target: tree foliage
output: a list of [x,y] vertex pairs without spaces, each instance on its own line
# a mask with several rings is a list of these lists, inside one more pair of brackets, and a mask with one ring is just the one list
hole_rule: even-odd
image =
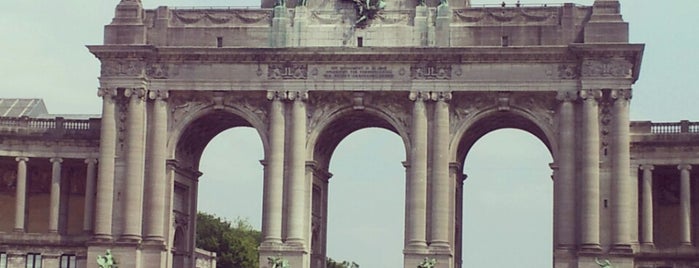
[[217,268],[231,267],[250,268],[255,268],[259,267],[258,247],[261,241],[261,233],[253,228],[245,219],[237,219],[233,222],[221,218],[214,215],[203,212],[197,213],[197,230],[196,247],[209,251],[217,253]]
[[326,268],[359,268],[359,266],[356,262],[352,261],[353,262],[345,261],[341,261],[343,262],[336,261],[331,258],[327,258],[326,261]]

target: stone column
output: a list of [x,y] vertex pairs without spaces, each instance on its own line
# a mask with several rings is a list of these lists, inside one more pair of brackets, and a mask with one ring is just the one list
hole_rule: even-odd
[[654,242],[653,235],[653,193],[652,195],[653,172],[654,166],[648,164],[646,165],[641,165],[640,168],[643,172],[642,182],[641,211],[642,215],[641,222],[641,237],[640,241],[642,245],[646,245],[653,246]]
[[451,93],[447,92],[440,92],[438,93],[432,93],[432,98],[435,102],[432,144],[433,145],[432,158],[431,197],[431,235],[430,246],[438,248],[449,248],[449,203],[451,196],[449,186],[449,119],[449,105],[447,102],[451,97]]
[[614,251],[628,252],[632,252],[631,245],[631,232],[634,227],[631,220],[633,216],[633,191],[638,189],[633,189],[630,172],[630,131],[629,108],[629,101],[631,97],[631,90],[618,89],[611,92],[611,96],[614,101],[613,106],[613,112],[614,120],[612,142],[612,195],[614,199],[612,202],[613,211],[612,218],[612,242]]
[[83,161],[87,164],[86,171],[86,180],[85,191],[84,208],[83,225],[83,229],[84,233],[91,233],[93,230],[93,222],[95,195],[96,174],[97,170],[96,169],[97,159],[90,158]]
[[581,234],[580,238],[581,248],[585,250],[597,251],[601,250],[600,246],[599,221],[600,223],[599,206],[599,164],[600,160],[599,151],[600,142],[599,137],[599,115],[597,99],[601,98],[601,91],[597,90],[580,90],[580,96],[583,100],[582,107],[582,155],[581,202],[580,206]]
[[144,176],[145,146],[144,142],[145,134],[145,89],[141,88],[134,89],[125,89],[125,95],[129,100],[126,124],[126,130],[127,136],[125,152],[126,160],[126,166],[123,201],[123,233],[120,239],[128,241],[137,241],[141,240],[142,232],[142,205]]
[[426,212],[427,199],[427,118],[424,99],[429,97],[420,92],[411,92],[409,97],[414,103],[412,115],[411,144],[409,164],[410,168],[406,194],[407,210],[408,210],[406,222],[406,235],[405,239],[407,248],[426,248],[426,229],[427,211]]
[[678,165],[678,169],[680,170],[680,181],[681,179],[680,188],[680,244],[683,246],[692,246],[691,231],[691,211],[690,178],[690,171],[692,168],[692,166],[687,164]]
[[112,239],[112,218],[114,186],[114,173],[117,133],[115,111],[115,103],[116,89],[100,89],[97,95],[103,98],[102,116],[101,123],[98,178],[96,188],[96,202],[94,217],[94,239],[107,240]]
[[17,181],[15,199],[15,211],[14,232],[25,232],[25,214],[26,208],[27,176],[27,168],[26,163],[30,160],[26,157],[16,157],[17,165]]
[[284,153],[285,125],[283,105],[282,101],[285,97],[282,92],[270,91],[266,96],[270,100],[269,127],[269,150],[266,157],[265,166],[263,209],[262,232],[263,243],[270,244],[280,244],[282,241],[282,228],[283,192],[284,162]]
[[145,239],[153,241],[163,242],[165,237],[164,228],[166,213],[165,214],[166,206],[165,202],[166,190],[168,185],[166,177],[166,164],[168,129],[168,116],[167,105],[168,91],[149,91],[149,98],[154,100],[153,102],[149,138],[150,149],[149,155],[150,165],[146,182],[146,205],[149,211],[146,215],[145,235]]
[[60,213],[61,185],[61,168],[62,158],[55,157],[49,159],[52,164],[52,175],[50,193],[49,219],[49,223],[48,228],[49,233],[58,233],[59,217]]
[[569,248],[575,248],[575,231],[577,223],[575,212],[576,189],[575,180],[576,171],[575,168],[575,156],[577,153],[575,147],[575,117],[573,101],[577,99],[577,95],[573,92],[560,92],[557,97],[561,102],[559,108],[559,150],[556,161],[558,169],[555,175],[554,182],[554,196],[555,200],[554,204],[555,226],[556,247]]
[[288,97],[291,102],[291,124],[289,154],[289,188],[288,197],[289,203],[287,207],[288,211],[287,229],[285,242],[294,245],[303,245],[305,240],[304,235],[305,193],[306,193],[305,176],[306,163],[305,159],[306,137],[306,110],[305,101],[309,94],[305,92],[290,92]]

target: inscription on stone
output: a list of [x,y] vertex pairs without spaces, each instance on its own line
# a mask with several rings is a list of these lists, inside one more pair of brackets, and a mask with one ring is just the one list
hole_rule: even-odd
[[331,66],[326,69],[322,76],[325,79],[335,80],[350,79],[364,79],[368,80],[389,79],[394,79],[395,76],[392,68],[385,66]]

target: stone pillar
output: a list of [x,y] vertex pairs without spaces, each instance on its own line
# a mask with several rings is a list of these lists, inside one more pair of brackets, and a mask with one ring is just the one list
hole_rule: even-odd
[[149,155],[150,165],[148,172],[146,190],[146,205],[148,209],[148,214],[146,212],[145,239],[160,242],[164,242],[165,235],[164,231],[166,203],[165,201],[166,191],[169,187],[166,177],[166,164],[168,128],[168,114],[167,105],[168,91],[149,91],[149,98],[154,100],[153,102],[149,138],[150,149]]
[[83,229],[84,233],[88,234],[93,231],[93,223],[95,195],[96,174],[97,170],[96,169],[97,159],[89,158],[84,161],[87,166],[86,169],[86,180],[85,191],[84,208],[83,225]]
[[126,166],[123,201],[123,233],[120,239],[127,241],[140,241],[142,234],[142,205],[144,176],[145,146],[144,142],[145,134],[145,89],[141,88],[125,89],[125,95],[129,100],[126,124],[126,130],[127,136],[125,152],[126,160]]
[[612,206],[613,210],[612,217],[612,235],[613,251],[631,253],[631,232],[634,227],[632,223],[634,202],[633,197],[633,191],[636,190],[632,186],[630,171],[630,135],[629,102],[631,95],[631,90],[618,89],[611,92],[611,96],[614,101],[613,108],[614,123],[612,141],[612,189],[613,195]]
[[60,213],[61,185],[61,168],[62,158],[55,157],[49,159],[52,164],[52,175],[50,191],[49,221],[48,228],[49,233],[58,233],[59,217]]
[[575,117],[573,101],[577,99],[577,95],[573,92],[560,92],[557,97],[561,102],[559,108],[559,150],[556,161],[558,167],[554,181],[554,218],[554,235],[556,238],[556,247],[571,249],[575,248],[575,232],[577,223],[575,213],[576,209],[575,205],[576,195],[576,181],[575,156],[577,153],[575,147]]
[[451,97],[451,93],[447,92],[438,92],[432,93],[432,99],[436,101],[434,107],[433,136],[431,140],[433,145],[432,158],[431,199],[431,233],[430,247],[449,250],[449,221],[450,217],[449,212],[449,204],[451,196],[449,186],[449,137],[449,105],[447,102]]
[[599,209],[599,164],[600,160],[599,151],[600,142],[599,137],[599,115],[597,99],[601,98],[601,91],[597,90],[580,90],[580,96],[583,100],[582,107],[582,158],[581,199],[580,209],[581,233],[580,237],[581,249],[589,251],[601,251],[600,242],[599,225],[600,220]]
[[414,103],[412,115],[411,144],[409,164],[410,168],[409,177],[406,192],[407,211],[406,216],[406,250],[411,249],[415,249],[426,248],[426,229],[427,211],[426,212],[427,201],[427,118],[424,99],[429,97],[420,92],[411,92],[409,97]]
[[27,168],[26,163],[30,160],[26,157],[16,157],[17,165],[17,179],[15,201],[15,211],[14,232],[25,232],[25,220],[26,204],[27,182]]
[[103,98],[102,116],[101,123],[98,178],[96,188],[96,202],[94,217],[94,239],[107,240],[112,239],[112,218],[114,186],[114,171],[117,135],[115,111],[115,103],[116,89],[103,89],[98,90],[98,96]]
[[652,194],[653,172],[654,166],[648,164],[646,165],[641,165],[640,168],[643,172],[642,183],[641,217],[641,240],[640,238],[641,245],[654,246],[653,229],[653,192]]
[[269,91],[266,97],[270,100],[269,129],[269,151],[266,157],[264,185],[262,237],[265,244],[281,244],[282,232],[283,189],[284,165],[284,153],[285,125],[283,105],[282,101],[285,97],[282,92]]
[[304,195],[306,192],[305,177],[306,163],[305,159],[306,137],[306,110],[305,101],[309,95],[305,92],[290,92],[288,97],[291,102],[291,126],[289,151],[290,155],[288,163],[289,165],[289,186],[288,199],[290,203],[287,205],[288,213],[286,239],[286,243],[296,246],[303,246],[305,241],[304,234],[304,219],[305,209],[305,199]]
[[680,216],[680,242],[681,246],[692,246],[691,231],[691,210],[690,177],[690,171],[692,168],[692,166],[687,164],[678,165],[678,169],[680,170]]

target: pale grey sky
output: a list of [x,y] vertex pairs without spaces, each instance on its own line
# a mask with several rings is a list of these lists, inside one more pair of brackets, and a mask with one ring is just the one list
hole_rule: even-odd
[[[465,172],[469,177],[465,184],[464,211],[464,267],[551,267],[552,184],[548,165],[552,160],[544,145],[529,134],[515,130],[500,130],[487,135],[475,145],[466,160]],[[63,1],[24,0],[7,2],[0,12],[0,97],[44,98],[50,113],[100,114],[101,104],[95,93],[98,86],[99,63],[83,46],[101,43],[103,26],[110,22],[117,0]],[[341,143],[333,157],[330,171],[335,175],[331,180],[328,255],[336,259],[354,260],[366,268],[397,267],[402,259],[402,246],[405,172],[401,164],[405,159],[402,143],[397,135],[382,129],[365,129],[352,134]],[[697,20],[692,11],[699,9],[699,2],[688,0],[659,1],[641,0],[621,0],[622,12],[626,21],[630,22],[632,42],[646,43],[640,81],[635,85],[631,111],[633,120],[676,121],[683,119],[699,120],[699,92],[692,82],[698,71],[699,53],[694,52],[697,41]],[[203,158],[199,209],[231,219],[238,217],[247,218],[259,229],[261,214],[262,168],[258,161],[263,158],[260,140],[251,129],[238,128],[221,133],[208,145]],[[162,5],[177,6],[256,6],[259,1],[187,0],[143,0],[147,9]],[[501,0],[472,0],[474,4],[498,4]],[[521,3],[554,3],[562,1],[524,0]],[[575,3],[590,5],[593,0],[583,0]],[[508,258],[501,258],[503,252],[510,254]]]

